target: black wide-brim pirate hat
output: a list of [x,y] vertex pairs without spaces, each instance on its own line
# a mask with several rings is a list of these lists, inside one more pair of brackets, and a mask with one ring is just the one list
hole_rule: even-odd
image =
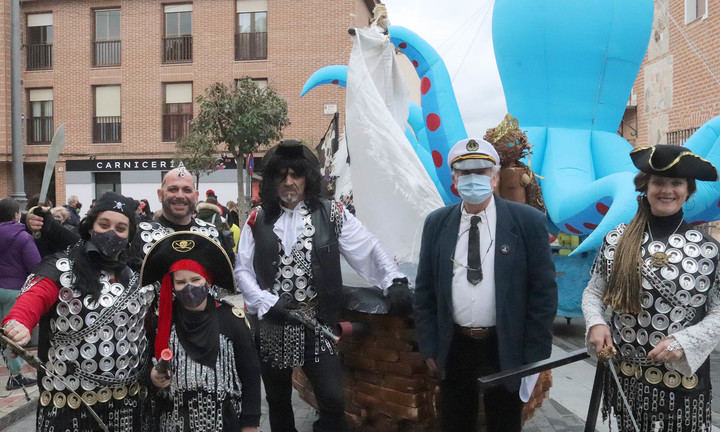
[[270,161],[282,159],[304,159],[313,166],[315,167],[319,166],[319,161],[311,149],[301,143],[299,140],[288,139],[283,141],[268,150],[263,159],[269,164]]
[[213,284],[231,293],[235,293],[232,263],[224,249],[212,239],[200,233],[188,231],[179,231],[167,235],[153,245],[147,254],[143,262],[140,275],[142,286],[161,281],[172,265],[178,261],[187,259],[195,261],[202,266],[213,279]]
[[688,149],[682,146],[672,145],[656,145],[654,146],[645,146],[636,148],[629,153],[634,164],[639,170],[648,174],[656,175],[665,177],[686,178],[691,178],[704,181],[718,181],[718,174],[717,170],[713,164],[707,160],[697,155]]

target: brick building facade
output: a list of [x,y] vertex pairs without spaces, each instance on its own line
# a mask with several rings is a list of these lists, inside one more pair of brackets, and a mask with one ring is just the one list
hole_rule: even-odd
[[[163,2],[158,0],[21,0],[24,164],[27,196],[39,192],[49,141],[55,128],[64,123],[67,143],[55,168],[54,190],[49,194],[62,204],[70,194],[78,195],[83,203],[110,187],[137,198],[149,198],[153,209],[158,208],[155,191],[175,151],[175,140],[184,132],[189,118],[200,109],[193,100],[215,81],[233,85],[234,80],[248,77],[270,85],[287,101],[291,124],[283,132],[285,137],[301,139],[309,143],[319,142],[332,118],[323,107],[335,105],[343,115],[345,92],[336,86],[322,86],[302,98],[298,97],[305,81],[317,68],[332,64],[347,64],[352,43],[346,29],[368,24],[373,0],[216,0]],[[4,2],[0,13],[0,59],[0,145],[0,191],[5,197],[12,191],[10,120],[10,2]],[[200,189],[214,187],[221,201],[234,200],[235,170],[212,175]]]
[[633,145],[682,144],[699,127],[712,118],[720,114],[720,40],[717,36],[720,32],[720,3],[714,0],[655,0],[654,21],[648,51],[635,83],[620,131]]

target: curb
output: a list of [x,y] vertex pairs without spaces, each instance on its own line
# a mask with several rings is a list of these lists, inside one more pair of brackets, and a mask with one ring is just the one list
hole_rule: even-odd
[[15,409],[4,416],[0,417],[0,432],[21,419],[35,410],[37,406],[38,402],[38,397],[37,396],[33,397],[32,396],[30,401],[26,401],[23,405],[19,406]]

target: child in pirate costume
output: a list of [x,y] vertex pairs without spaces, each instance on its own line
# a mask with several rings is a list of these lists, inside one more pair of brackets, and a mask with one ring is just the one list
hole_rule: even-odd
[[142,380],[148,373],[149,355],[145,320],[147,311],[154,298],[152,287],[140,288],[139,276],[126,265],[128,242],[135,232],[135,201],[118,194],[107,191],[79,224],[81,240],[64,252],[48,256],[28,278],[16,303],[3,321],[5,335],[22,346],[29,341],[31,329],[39,322],[40,332],[38,356],[46,368],[38,371],[40,394],[37,418],[37,431],[100,431],[100,423],[91,416],[90,407],[111,431],[141,430],[147,381]]
[[153,416],[158,422],[156,428],[160,431],[233,431],[252,432],[257,431],[260,415],[260,368],[252,337],[243,310],[216,300],[219,290],[235,292],[231,261],[220,245],[200,233],[182,231],[169,234],[154,245],[147,254],[141,271],[143,285],[161,281],[159,304],[158,330],[155,341],[155,358],[162,359],[164,350],[169,349],[172,354],[167,373],[160,370],[156,364],[149,376],[156,389],[163,389],[167,397],[159,397],[154,400]]
[[[695,432],[712,430],[709,355],[720,339],[720,296],[718,290],[718,242],[684,221],[682,207],[696,190],[696,180],[717,181],[719,173],[711,163],[681,146],[658,145],[636,148],[629,154],[640,172],[635,178],[635,188],[640,194],[637,214],[628,225],[622,224],[607,233],[592,270],[592,276],[583,294],[582,306],[586,324],[589,350],[613,363],[620,382],[619,389],[610,371],[605,375],[603,416],[614,413],[621,431],[636,431],[636,425],[641,431]],[[603,315],[606,309],[613,310],[608,321]]]

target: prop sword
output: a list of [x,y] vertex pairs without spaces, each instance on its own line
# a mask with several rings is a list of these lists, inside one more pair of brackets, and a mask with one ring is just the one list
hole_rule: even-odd
[[28,363],[32,367],[38,370],[43,370],[48,376],[59,379],[71,393],[79,398],[83,405],[85,405],[91,415],[96,421],[101,429],[105,432],[109,432],[108,428],[96,412],[92,408],[78,393],[71,389],[71,387],[62,375],[57,374],[47,369],[40,359],[17,344],[6,336],[3,328],[0,328],[0,345],[5,346]]
[[54,172],[54,168],[58,157],[62,149],[66,143],[64,129],[65,131],[65,125],[64,123],[59,126],[55,132],[50,145],[42,181],[38,204],[43,206],[46,200],[50,181]]

